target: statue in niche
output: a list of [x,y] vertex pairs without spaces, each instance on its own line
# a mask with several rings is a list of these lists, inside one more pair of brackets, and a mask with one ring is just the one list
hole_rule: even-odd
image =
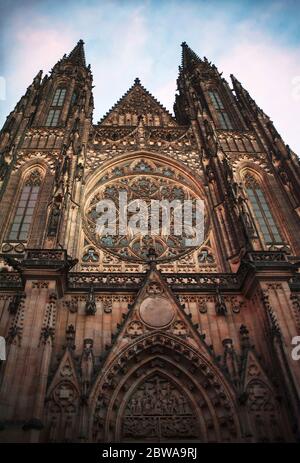
[[57,233],[59,225],[61,211],[60,206],[57,202],[54,202],[53,206],[52,207],[49,220],[48,231],[48,236],[55,236]]
[[90,289],[87,299],[85,309],[86,314],[89,315],[95,315],[97,309],[96,307],[96,303],[93,286],[91,286]]
[[83,387],[83,394],[86,398],[87,394],[88,388],[90,384],[94,368],[93,345],[93,340],[91,339],[84,339],[84,346],[81,361],[81,375]]

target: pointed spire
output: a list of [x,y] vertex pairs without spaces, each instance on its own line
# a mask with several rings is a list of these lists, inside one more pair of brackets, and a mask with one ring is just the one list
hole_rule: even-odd
[[40,84],[43,72],[41,69],[34,78],[33,81],[33,83],[38,85]]
[[230,76],[232,83],[234,91],[239,102],[243,109],[247,111],[251,110],[250,111],[255,114],[260,114],[261,116],[268,117],[263,111],[257,104],[254,99],[250,96],[249,92],[244,88],[239,80],[232,74]]
[[202,61],[198,55],[188,46],[186,42],[182,42],[181,47],[182,45],[182,68],[188,67],[196,63],[201,63]]
[[86,66],[85,54],[84,49],[84,43],[82,39],[80,39],[77,44],[67,57],[66,59],[67,59],[72,62],[72,63],[77,65]]
[[219,73],[215,65],[212,63],[205,57],[202,59],[188,46],[186,42],[181,43],[182,49],[182,62],[179,68],[179,77],[184,70],[192,71],[196,66],[205,79],[207,76],[216,77],[218,78],[222,76],[222,73]]
[[44,71],[40,70],[33,79],[33,80],[30,86],[27,88],[27,92],[34,89],[39,87],[41,83],[41,80],[43,72]]

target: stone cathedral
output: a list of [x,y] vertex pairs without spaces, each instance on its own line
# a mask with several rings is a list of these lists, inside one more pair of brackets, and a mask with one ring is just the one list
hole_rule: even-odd
[[[86,65],[83,40],[72,51],[55,64],[49,75],[38,74],[6,120],[0,135],[0,334],[6,340],[6,359],[0,363],[0,442],[294,442],[300,439],[300,361],[292,359],[293,340],[300,332],[300,166],[298,157],[284,142],[269,118],[234,76],[230,86],[213,63],[199,56],[183,43],[173,115],[164,108],[137,78],[129,89],[97,124],[93,123],[93,80],[90,66]],[[97,233],[97,203],[102,199],[114,199],[124,190],[130,199],[163,200],[200,198],[205,204],[204,240],[199,247],[185,248],[182,237],[173,234],[106,236]]]

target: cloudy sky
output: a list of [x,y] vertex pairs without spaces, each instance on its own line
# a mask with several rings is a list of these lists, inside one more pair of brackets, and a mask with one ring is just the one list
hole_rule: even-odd
[[[144,86],[172,112],[178,71],[181,55],[181,42],[186,41],[200,57],[205,56],[215,64],[227,79],[231,72],[241,81],[258,103],[272,119],[285,140],[299,155],[300,151],[299,120],[300,122],[300,0],[245,0],[241,1],[221,0],[202,1],[198,0],[50,0],[0,0],[0,126],[37,72],[42,68],[46,73],[64,53],[69,53],[80,38],[84,39],[87,61],[91,64],[94,77],[95,114],[94,121],[98,121],[132,84],[135,77],[139,76]],[[4,79],[7,88],[4,93]]]

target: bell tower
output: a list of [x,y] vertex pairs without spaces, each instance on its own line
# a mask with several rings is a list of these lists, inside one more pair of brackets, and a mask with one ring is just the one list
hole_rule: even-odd
[[184,42],[182,46],[182,62],[179,69],[178,88],[174,108],[175,113],[178,120],[192,125],[199,148],[201,163],[206,182],[210,212],[214,226],[222,262],[224,270],[234,269],[239,259],[247,249],[251,248],[247,226],[245,222],[245,212],[241,210],[236,183],[233,177],[233,173],[231,164],[219,141],[219,133],[238,132],[246,129],[245,123],[238,107],[235,96],[230,89],[228,84],[214,65],[205,58],[203,60]]
[[[42,71],[39,72],[14,110],[8,117],[1,134],[1,159],[0,163],[3,204],[2,224],[0,228],[4,241],[21,237],[23,246],[42,246],[48,248],[64,246],[67,239],[68,227],[65,222],[71,212],[71,204],[75,205],[84,169],[87,142],[92,121],[93,102],[92,89],[92,76],[90,67],[86,65],[83,40],[80,40],[72,51],[56,63],[49,75],[42,76]],[[11,191],[5,188],[4,183],[10,182],[20,185],[20,179],[25,174],[18,168],[31,164],[38,168],[41,179],[39,191],[39,202],[43,199],[43,206],[39,208],[39,204],[32,212],[32,221],[26,225],[26,234],[10,233],[8,225],[14,219],[9,217],[11,213],[10,202]],[[16,220],[23,220],[21,216]],[[15,231],[18,227],[14,223]]]

